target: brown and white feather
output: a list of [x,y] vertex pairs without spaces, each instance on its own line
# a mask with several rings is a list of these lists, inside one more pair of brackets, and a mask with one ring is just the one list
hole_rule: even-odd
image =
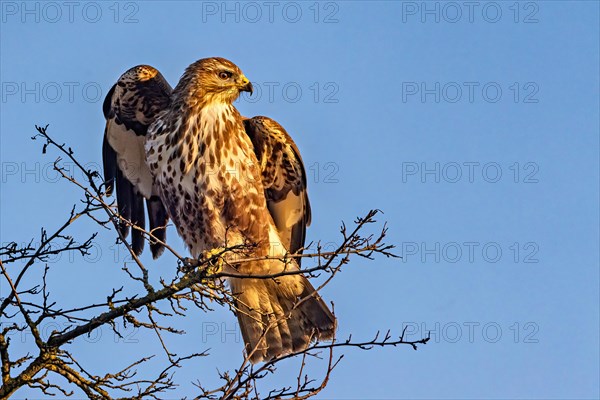
[[[213,248],[252,243],[252,257],[276,256],[283,258],[293,243],[302,248],[306,226],[310,221],[310,209],[307,198],[305,176],[297,150],[283,129],[270,120],[257,119],[261,135],[265,134],[266,146],[257,151],[256,139],[259,132],[248,132],[248,125],[232,103],[249,83],[236,65],[222,58],[201,59],[189,66],[174,90],[170,105],[158,115],[149,129],[145,147],[146,159],[160,196],[179,233],[195,258]],[[311,340],[331,338],[335,329],[335,318],[304,276],[299,274],[272,279],[229,279],[235,298],[240,326],[251,361],[256,362],[305,348]],[[239,273],[259,275],[299,269],[294,259],[286,262],[271,259],[241,264],[236,268]],[[302,227],[301,239],[288,232],[298,223]],[[297,197],[297,201],[289,205],[284,202]],[[262,158],[266,156],[265,167],[261,168]],[[279,138],[270,138],[269,130]],[[278,150],[278,143],[288,143]]]
[[[278,230],[281,239],[290,253],[301,253],[305,240],[306,229],[311,223],[311,210],[307,192],[306,172],[298,148],[290,136],[280,124],[270,118],[262,116],[244,119],[245,129],[253,144],[262,172],[262,179],[265,191],[267,206]],[[297,258],[297,263],[301,264],[301,258]]]
[[[122,75],[106,96],[103,106],[104,115],[107,121],[103,143],[103,162],[107,194],[111,194],[116,185],[118,210],[121,216],[140,228],[145,229],[144,199],[146,203],[151,231],[155,237],[164,242],[166,238],[167,213],[155,189],[152,175],[146,163],[144,145],[148,128],[154,121],[157,114],[168,106],[172,89],[162,75],[155,68],[145,65],[140,65],[130,69]],[[132,248],[138,256],[143,251],[144,241],[142,233],[135,228],[132,232]],[[164,251],[164,247],[156,242],[151,242],[152,255],[156,258]],[[129,226],[125,223],[120,223],[120,229],[123,236],[128,236]]]

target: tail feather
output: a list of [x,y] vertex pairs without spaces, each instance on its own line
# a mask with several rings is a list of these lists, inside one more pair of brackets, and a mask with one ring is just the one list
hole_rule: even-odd
[[[309,331],[306,326],[302,317],[299,313],[297,309],[293,309],[294,305],[294,301],[281,295],[281,293],[277,293],[277,300],[280,304],[284,304],[287,310],[291,310],[291,314],[289,311],[280,318],[280,326],[285,325],[289,334],[286,338],[285,354],[294,351],[298,351],[306,347],[309,343],[309,339],[307,335],[297,333]],[[290,314],[288,318],[285,317]],[[293,332],[297,334],[292,334]]]
[[238,279],[231,279],[232,290],[236,298],[237,316],[247,352],[250,356],[251,362],[257,362],[266,358],[266,352],[267,348],[265,340],[263,337],[263,320],[260,312],[261,304],[258,287],[262,283],[248,279],[244,280]]
[[321,297],[306,277],[302,276],[304,289],[301,297],[307,299],[299,306],[299,310],[309,322],[309,325],[317,329],[317,337],[321,340],[329,340],[333,338],[337,324],[335,317]]
[[335,317],[307,279],[301,275],[292,275],[276,279],[231,279],[230,283],[236,299],[237,314],[240,327],[245,344],[246,351],[252,363],[264,361],[283,355],[302,350],[308,347],[311,341],[332,339],[336,326],[336,321]]

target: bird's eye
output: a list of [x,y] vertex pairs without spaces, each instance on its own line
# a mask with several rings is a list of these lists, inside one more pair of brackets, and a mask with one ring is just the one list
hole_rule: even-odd
[[218,73],[219,78],[220,78],[224,80],[229,79],[232,75],[232,73],[227,71],[222,71]]

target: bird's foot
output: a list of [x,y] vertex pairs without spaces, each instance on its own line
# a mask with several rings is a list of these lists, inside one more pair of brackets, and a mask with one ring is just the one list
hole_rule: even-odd
[[202,257],[206,263],[204,266],[204,270],[207,275],[214,275],[220,273],[223,269],[224,261],[222,255],[225,249],[217,247],[207,251],[203,252]]
[[[225,249],[217,247],[202,253],[202,259],[204,262],[202,263],[203,273],[207,276],[215,275],[223,271],[224,259],[223,261],[222,255]],[[222,286],[222,281],[217,278],[210,278],[205,280],[205,284],[207,289],[207,296],[211,301],[217,297],[216,294]]]

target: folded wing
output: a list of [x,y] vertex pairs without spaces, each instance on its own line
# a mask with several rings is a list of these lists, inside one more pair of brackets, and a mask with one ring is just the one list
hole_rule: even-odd
[[[253,144],[262,172],[262,176],[268,208],[278,230],[280,238],[290,253],[301,253],[304,245],[306,228],[311,223],[311,209],[307,194],[306,172],[298,148],[290,136],[280,124],[268,117],[258,116],[244,120],[245,129]],[[301,264],[301,257],[296,261]]]
[[[103,145],[103,156],[104,176],[107,194],[111,195],[116,188],[118,210],[121,216],[140,228],[145,229],[145,221],[144,200],[148,213],[150,230],[157,239],[164,242],[166,238],[167,213],[153,186],[153,179],[145,160],[144,142],[148,128],[154,121],[159,113],[169,106],[172,88],[160,73],[151,66],[141,65],[132,68],[123,74],[108,93],[104,101],[103,108],[106,124]],[[143,251],[144,241],[142,233],[136,229],[132,229],[132,250],[138,255]],[[154,259],[164,252],[164,247],[156,241],[151,241],[150,246]],[[129,224],[121,223],[119,228],[125,238],[129,232]]]

